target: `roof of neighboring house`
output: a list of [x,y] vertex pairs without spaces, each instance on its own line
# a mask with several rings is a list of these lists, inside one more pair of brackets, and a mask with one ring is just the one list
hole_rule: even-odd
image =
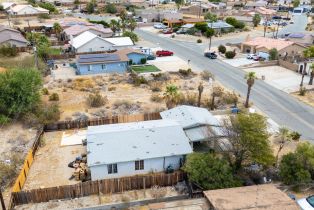
[[49,12],[49,10],[39,7],[34,7],[31,5],[16,5],[12,7],[11,10],[11,11],[16,13],[22,10],[27,7],[30,7],[38,11],[39,12]]
[[111,53],[93,54],[88,54],[78,55],[77,58],[77,62],[80,64],[94,64],[98,63],[101,64],[117,62],[122,62],[129,61],[128,57],[125,54],[116,52],[115,53]]
[[112,30],[109,28],[105,28],[101,25],[94,25],[96,24],[90,25],[86,25],[82,23],[81,24],[77,24],[69,27],[64,30],[64,33],[69,36],[76,36],[80,34],[89,30],[95,30],[104,33],[112,33]]
[[188,140],[182,128],[178,122],[170,120],[153,120],[151,121],[146,121],[127,123],[115,124],[96,126],[89,126],[87,132],[87,158],[89,166],[125,162],[172,156],[190,154],[192,150]]
[[305,36],[305,34],[301,33],[292,33],[290,34],[289,34],[287,38],[304,38]]
[[264,15],[271,15],[276,13],[277,11],[272,9],[268,9],[264,7],[259,7],[255,9],[256,12],[261,14]]
[[188,23],[189,24],[185,24],[180,27],[182,28],[188,28],[189,29],[194,27],[194,24]]
[[191,128],[204,125],[211,125],[220,126],[219,122],[207,109],[198,107],[183,105],[182,106],[178,106],[169,110],[164,111],[160,113],[162,119],[169,119],[178,121],[181,126],[185,129]]
[[211,28],[215,29],[228,28],[233,28],[233,26],[223,21],[216,21],[218,22],[208,23],[208,27]]
[[260,0],[262,1],[257,1],[249,2],[244,5],[247,7],[253,7],[266,6],[267,5],[267,1],[266,1]]
[[295,201],[294,201],[286,194],[271,184],[266,184],[262,185],[256,185],[243,187],[231,188],[215,190],[204,191],[205,196],[208,200],[215,210],[239,210],[237,209],[246,210],[284,210],[300,210]]
[[204,19],[198,18],[184,18],[182,21],[185,23],[193,23],[204,22]]
[[17,3],[11,2],[2,2],[1,5],[2,5],[4,10],[6,10],[10,8],[10,7],[15,5]]
[[106,41],[112,43],[114,47],[115,46],[132,46],[134,45],[133,41],[129,38],[131,37],[115,37],[113,38],[105,38]]
[[137,54],[146,55],[145,53],[141,52],[141,50],[128,48],[124,48],[124,49],[117,50],[116,53],[118,53],[127,55],[133,53]]
[[71,40],[71,45],[76,49],[77,49],[82,46],[84,45],[95,38],[104,39],[100,37],[99,37],[95,34],[91,32],[87,31],[86,31],[82,33],[76,37]]
[[257,48],[265,48],[269,50],[273,48],[276,48],[278,51],[283,49],[291,45],[295,44],[295,42],[278,39],[275,39],[263,37],[255,37],[257,38],[250,39],[242,43],[242,44],[251,46],[255,46]]
[[10,40],[13,40],[26,43],[28,42],[22,35],[20,32],[14,29],[3,26],[0,26],[0,44],[6,42]]

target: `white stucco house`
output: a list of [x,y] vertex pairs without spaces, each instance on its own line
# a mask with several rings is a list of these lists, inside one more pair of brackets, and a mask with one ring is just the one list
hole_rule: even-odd
[[91,179],[94,180],[121,177],[147,173],[152,172],[162,172],[170,167],[175,170],[182,166],[184,159],[187,154],[192,153],[192,149],[186,136],[181,126],[178,122],[171,120],[154,120],[148,121],[95,126],[89,126],[87,132],[87,164],[91,171]]
[[71,50],[77,53],[92,52],[105,51],[112,50],[116,50],[134,46],[134,44],[130,38],[128,37],[103,38],[95,34],[88,31],[85,31],[85,32],[74,38],[70,40]]
[[12,7],[8,10],[9,13],[13,15],[24,15],[41,14],[49,14],[49,10],[39,7],[33,7],[32,5],[28,5],[29,4],[25,5],[16,5]]

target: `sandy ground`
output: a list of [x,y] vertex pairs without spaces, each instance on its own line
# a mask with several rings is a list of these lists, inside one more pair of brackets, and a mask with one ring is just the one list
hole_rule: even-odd
[[27,180],[23,188],[25,190],[63,185],[74,184],[78,182],[74,180],[68,180],[71,176],[73,172],[73,169],[68,167],[68,163],[74,160],[78,156],[83,153],[86,153],[86,149],[83,145],[68,146],[60,147],[62,132],[48,132],[43,135],[44,146],[40,147],[35,156],[35,158],[30,170]]
[[[309,90],[307,91],[305,96],[301,96],[300,97],[299,92],[296,92],[292,93],[292,95],[301,101],[303,101],[303,102],[312,106],[314,106],[314,89]],[[314,86],[310,87],[313,88],[313,87]]]

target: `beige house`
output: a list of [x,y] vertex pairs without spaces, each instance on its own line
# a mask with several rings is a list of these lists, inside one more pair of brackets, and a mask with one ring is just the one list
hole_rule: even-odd
[[180,10],[181,13],[186,14],[193,15],[197,15],[202,16],[209,12],[216,10],[220,7],[219,6],[211,3],[199,3],[193,2],[191,5],[182,7]]
[[247,37],[246,41],[244,41],[241,45],[241,51],[244,53],[267,53],[273,48],[277,49],[278,53],[280,57],[289,56],[299,56],[303,54],[303,52],[306,48],[306,47],[300,44],[290,41],[279,39],[275,39],[263,37],[257,37],[253,39],[249,37]]

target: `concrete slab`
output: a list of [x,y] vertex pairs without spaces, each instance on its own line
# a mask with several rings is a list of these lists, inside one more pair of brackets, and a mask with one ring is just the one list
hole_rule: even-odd
[[[156,60],[152,60],[148,61],[149,64],[153,64],[154,65],[162,71],[167,72],[174,72],[179,70],[180,69],[187,69],[192,67],[188,64],[188,61],[185,61],[180,58],[176,56],[168,56],[166,57],[157,57]],[[194,70],[196,69],[191,69]]]
[[86,139],[86,134],[87,130],[74,130],[76,131],[71,131],[71,133],[65,132],[62,133],[61,147],[62,146],[79,145],[81,145],[83,140]]
[[230,65],[235,66],[233,67],[238,67],[254,63],[256,63],[259,61],[250,60],[252,59],[242,58],[235,58],[233,59],[227,59],[221,60],[224,62],[229,64]]

